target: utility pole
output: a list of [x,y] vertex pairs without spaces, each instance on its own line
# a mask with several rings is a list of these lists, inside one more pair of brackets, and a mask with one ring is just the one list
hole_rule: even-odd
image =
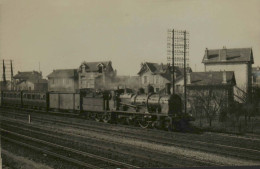
[[186,114],[187,110],[187,99],[186,86],[187,84],[186,79],[187,81],[186,76],[186,72],[187,74],[186,69],[186,29],[184,32],[184,111]]
[[11,70],[11,90],[15,89],[14,88],[13,75],[13,71],[12,60],[10,60]]
[[188,56],[189,52],[189,33],[185,30],[181,30],[171,29],[173,30],[168,30],[167,45],[167,57],[168,63],[170,63],[172,67],[172,84],[173,94],[174,94],[179,91],[176,91],[175,88],[175,74],[174,76],[175,70],[175,66],[180,68],[181,70],[183,67],[184,89],[183,93],[184,99],[184,110],[186,114],[187,101],[186,84],[187,79],[186,78],[187,71],[187,67],[189,67],[189,60]]
[[172,31],[172,92],[173,90],[172,94],[175,94],[175,69],[174,64],[175,66],[174,61],[174,28]]

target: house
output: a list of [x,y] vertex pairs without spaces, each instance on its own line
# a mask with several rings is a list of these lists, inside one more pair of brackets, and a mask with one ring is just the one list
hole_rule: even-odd
[[42,74],[41,72],[33,71],[22,72],[18,71],[18,73],[12,78],[16,81],[14,82],[19,82],[24,81],[29,79],[34,80],[38,79],[42,79]]
[[[162,64],[146,62],[141,64],[141,68],[138,74],[140,76],[141,84],[142,88],[146,89],[147,86],[150,85],[155,89],[155,92],[159,92],[159,91],[164,89],[166,83],[170,83],[172,82],[171,78],[172,80],[171,66],[170,66],[167,64]],[[175,67],[175,91],[181,92],[183,87],[183,83],[180,83],[184,76],[184,70],[183,68]],[[187,68],[187,72],[191,72],[192,70],[189,68]]]
[[255,87],[259,87],[260,89],[260,68],[258,65],[257,67],[253,67],[252,70],[252,86]]
[[111,88],[114,78],[116,75],[116,70],[113,69],[111,61],[105,61],[103,62],[84,62],[80,65],[78,70],[79,82],[79,89],[83,89],[92,88],[92,89]]
[[46,79],[42,79],[42,73],[40,72],[34,71],[22,72],[18,71],[18,73],[13,77],[14,83],[14,90],[31,90],[46,91],[48,86],[47,80]]
[[116,76],[114,81],[113,82],[113,86],[118,87],[126,87],[137,91],[141,86],[140,81],[140,77],[138,76],[126,76],[120,75],[122,76]]
[[48,91],[57,91],[70,92],[74,92],[79,88],[78,85],[78,74],[77,69],[56,69],[58,70],[53,70],[53,72],[48,75]]
[[197,108],[198,106],[209,105],[210,107],[217,106],[212,109],[215,109],[219,114],[220,109],[216,108],[221,104],[226,107],[228,107],[233,103],[234,99],[234,94],[233,90],[236,83],[235,75],[233,71],[220,71],[216,72],[192,72],[187,74],[187,96],[188,100],[187,109],[189,110],[193,110]]
[[205,71],[234,71],[235,77],[239,77],[236,82],[238,89],[235,90],[236,94],[241,88],[245,93],[249,93],[252,83],[252,65],[254,62],[252,48],[236,48],[228,49],[225,47],[221,48],[223,49],[210,49],[210,50],[206,48],[204,56],[202,62],[203,63],[205,67]]
[[19,90],[28,90],[43,91],[47,91],[48,89],[48,81],[45,79],[29,79],[25,81],[21,81],[16,84],[16,89]]

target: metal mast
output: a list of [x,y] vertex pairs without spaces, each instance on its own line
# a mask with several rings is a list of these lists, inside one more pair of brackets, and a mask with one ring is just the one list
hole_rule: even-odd
[[175,74],[174,59],[174,28],[172,31],[172,94],[175,94]]
[[184,110],[186,113],[187,102],[186,83],[187,79],[186,78],[187,70],[186,70],[189,65],[189,33],[185,30],[181,30],[171,29],[173,30],[168,30],[167,45],[167,57],[168,63],[170,63],[172,67],[172,84],[173,94],[180,92],[181,91],[175,90],[175,66],[180,68],[181,70],[183,67],[184,85],[183,92],[184,106]]
[[187,82],[186,76],[186,72],[187,74],[186,69],[186,29],[184,32],[184,111],[186,114],[187,106],[187,98],[186,87],[187,83],[186,80]]

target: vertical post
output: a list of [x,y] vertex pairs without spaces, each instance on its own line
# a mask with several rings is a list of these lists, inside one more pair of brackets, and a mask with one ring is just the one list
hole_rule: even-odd
[[73,93],[73,113],[75,110],[75,93]]
[[81,90],[80,91],[80,113],[84,112],[83,111],[83,94]]
[[11,70],[11,90],[15,89],[14,88],[13,79],[13,71],[12,60],[10,60]]
[[30,125],[31,121],[31,117],[29,113],[28,118],[28,122]]
[[174,74],[175,70],[174,65],[174,28],[172,31],[172,94],[175,94],[175,78]]
[[186,29],[184,32],[184,112],[186,113],[187,106],[187,102],[186,87],[187,80],[186,77],[186,72],[187,74],[186,69]]
[[[2,169],[2,157],[1,156],[2,152],[0,151],[0,165],[0,169]],[[1,146],[2,148],[1,143],[1,135],[0,138],[0,149],[1,151]]]
[[5,64],[3,59],[3,88],[5,89],[6,85],[6,81],[5,68]]

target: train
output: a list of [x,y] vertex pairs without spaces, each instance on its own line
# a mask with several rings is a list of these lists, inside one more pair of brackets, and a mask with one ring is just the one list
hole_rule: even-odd
[[137,93],[128,92],[124,89],[106,90],[100,91],[88,89],[84,90],[80,90],[77,92],[55,92],[33,91],[1,91],[0,95],[0,104],[2,107],[9,106],[15,107],[46,110],[46,112],[55,111],[63,112],[63,111],[76,113],[81,117],[107,123],[119,123],[139,126],[143,128],[157,128],[167,130],[182,130],[194,119],[191,115],[182,111],[182,101],[180,96],[170,93],[170,85],[166,85],[164,94],[153,93],[153,88],[149,85],[146,94],[142,88]]

